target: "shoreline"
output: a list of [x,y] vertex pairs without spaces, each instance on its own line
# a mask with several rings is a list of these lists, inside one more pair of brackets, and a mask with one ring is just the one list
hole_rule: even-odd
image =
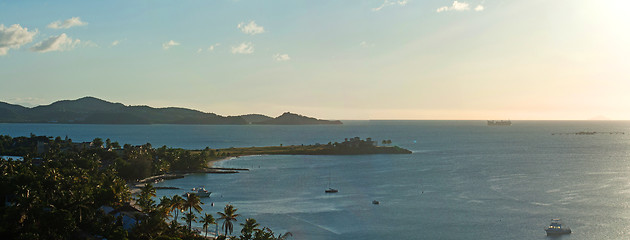
[[207,164],[206,165],[207,168],[213,168],[215,163],[222,161],[231,160],[229,159],[237,158],[235,157],[221,157],[223,158],[212,159],[214,160],[209,160]]
[[[158,183],[162,181],[183,178],[187,175],[195,173],[230,174],[239,173],[239,171],[249,171],[249,169],[225,168],[220,168],[214,167],[216,163],[233,159],[243,156],[276,155],[362,155],[385,154],[413,154],[409,150],[395,146],[376,146],[372,144],[371,140],[365,141],[356,138],[342,143],[343,147],[338,147],[336,142],[334,146],[330,143],[327,145],[315,144],[317,145],[301,145],[254,147],[235,148],[215,149],[224,155],[207,161],[205,168],[197,170],[192,170],[177,172],[171,172],[158,175],[150,176],[146,178],[128,183],[133,194],[137,191],[132,191],[141,187],[150,182]],[[188,150],[190,151],[197,152],[202,150]]]
[[163,174],[150,176],[146,178],[134,181],[128,182],[127,184],[130,190],[132,196],[139,192],[140,188],[144,187],[148,183],[158,183],[163,181],[184,178],[187,174],[202,173],[217,173],[221,174],[238,173],[238,171],[249,171],[249,169],[243,169],[221,168],[215,168],[214,164],[221,161],[226,161],[237,157],[224,157],[211,160],[210,159],[206,165],[206,168],[201,170],[193,171],[172,172]]

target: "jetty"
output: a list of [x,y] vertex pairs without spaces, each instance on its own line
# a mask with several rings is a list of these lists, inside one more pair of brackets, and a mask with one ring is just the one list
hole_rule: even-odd
[[184,175],[182,174],[162,174],[160,175],[152,176],[138,181],[138,183],[153,183],[162,181],[166,180],[170,180],[175,179],[184,178]]
[[218,174],[227,174],[238,173],[241,171],[249,171],[249,169],[243,168],[223,168],[207,167],[209,168],[198,169],[200,170],[180,171],[175,172],[182,175],[187,174],[201,173]]

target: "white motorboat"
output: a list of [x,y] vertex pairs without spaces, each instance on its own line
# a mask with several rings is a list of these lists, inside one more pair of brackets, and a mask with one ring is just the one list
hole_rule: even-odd
[[207,191],[204,187],[199,187],[195,188],[191,188],[192,192],[188,192],[187,194],[192,194],[196,195],[201,198],[204,197],[209,197],[211,193],[212,192]]
[[547,235],[556,235],[569,234],[571,233],[571,229],[567,227],[563,227],[561,222],[560,219],[552,219],[550,224],[549,226],[545,228]]

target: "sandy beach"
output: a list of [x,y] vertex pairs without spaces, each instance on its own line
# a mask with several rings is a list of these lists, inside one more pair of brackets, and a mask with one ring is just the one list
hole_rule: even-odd
[[232,159],[237,158],[235,157],[226,157],[222,158],[218,158],[213,160],[208,161],[207,165],[205,165],[209,168],[215,167],[214,166],[214,164],[218,162]]

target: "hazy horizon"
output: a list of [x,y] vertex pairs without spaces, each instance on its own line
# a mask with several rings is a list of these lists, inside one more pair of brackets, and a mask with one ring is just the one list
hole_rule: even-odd
[[180,107],[232,116],[253,113],[277,116],[287,111],[323,119],[356,120],[549,120],[630,119],[630,103],[626,92],[630,87],[630,44],[630,17],[625,13],[630,3],[622,0],[591,1],[587,0],[530,1],[452,0],[289,1],[255,1],[233,0],[168,2],[114,0],[105,2],[65,1],[0,1],[0,101],[32,107],[89,96],[127,105],[147,105],[153,107]]
[[[609,119],[605,116],[595,116],[589,119],[569,119],[571,120],[563,119],[393,119],[395,118],[387,119],[323,119],[326,120],[331,120],[354,121],[425,121],[475,121],[498,120],[526,121],[630,121],[625,119]],[[265,115],[271,117],[276,117],[288,112],[296,114],[305,115],[298,112],[286,111],[276,114],[266,114],[257,112],[243,113],[238,114],[234,115],[226,115],[216,112],[205,112],[208,113],[212,113],[223,116],[238,116],[250,114],[258,114]],[[131,105],[119,102],[111,101],[106,99],[96,98],[109,102],[114,103],[118,103],[122,104],[126,106],[146,106],[156,108],[184,108],[192,110],[199,110],[197,109],[189,108],[181,106],[166,106],[158,107],[146,105]],[[15,104],[30,108],[49,105],[53,103],[37,105],[24,105],[16,103],[12,103],[8,102],[10,104]],[[78,100],[76,99],[62,99],[57,101],[72,100]],[[307,117],[314,117],[320,119],[322,119],[317,116],[313,116],[307,115]],[[84,96],[89,97],[95,98],[92,96]]]

